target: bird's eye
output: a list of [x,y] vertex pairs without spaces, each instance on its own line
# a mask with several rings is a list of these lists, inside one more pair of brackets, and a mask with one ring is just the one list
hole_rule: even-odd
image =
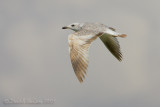
[[76,25],[73,25],[75,24],[71,25],[73,27]]

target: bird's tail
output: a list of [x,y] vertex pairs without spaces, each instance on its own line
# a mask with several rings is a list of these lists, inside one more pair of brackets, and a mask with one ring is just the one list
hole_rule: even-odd
[[124,38],[128,35],[124,34],[121,34],[117,36],[120,37]]

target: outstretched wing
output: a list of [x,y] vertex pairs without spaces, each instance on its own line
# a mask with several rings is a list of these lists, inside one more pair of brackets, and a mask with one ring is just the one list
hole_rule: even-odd
[[100,33],[96,35],[90,34],[85,34],[84,36],[84,33],[77,32],[75,33],[70,35],[68,39],[69,43],[69,47],[70,55],[72,66],[77,77],[80,82],[83,82],[84,77],[85,78],[84,74],[85,75],[87,70],[88,64],[88,50],[92,41],[96,39],[99,36],[103,34],[101,33]]
[[118,41],[116,37],[113,36],[115,35],[111,35],[107,33],[105,33],[101,36],[100,37],[100,38],[104,44],[113,55],[120,61],[122,60],[122,54],[120,50],[120,46]]

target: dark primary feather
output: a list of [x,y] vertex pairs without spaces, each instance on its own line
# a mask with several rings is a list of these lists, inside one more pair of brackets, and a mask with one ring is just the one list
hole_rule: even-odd
[[116,37],[113,37],[113,35],[110,35],[105,33],[101,36],[100,37],[100,38],[104,44],[113,55],[120,61],[122,60],[122,54],[120,50],[120,46],[118,41]]

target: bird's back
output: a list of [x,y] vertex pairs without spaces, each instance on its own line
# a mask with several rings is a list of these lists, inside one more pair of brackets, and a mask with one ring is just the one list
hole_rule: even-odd
[[90,23],[86,22],[86,24],[85,22],[82,28],[83,29],[90,31],[98,32],[102,32],[106,30],[107,26],[103,24],[99,23]]

